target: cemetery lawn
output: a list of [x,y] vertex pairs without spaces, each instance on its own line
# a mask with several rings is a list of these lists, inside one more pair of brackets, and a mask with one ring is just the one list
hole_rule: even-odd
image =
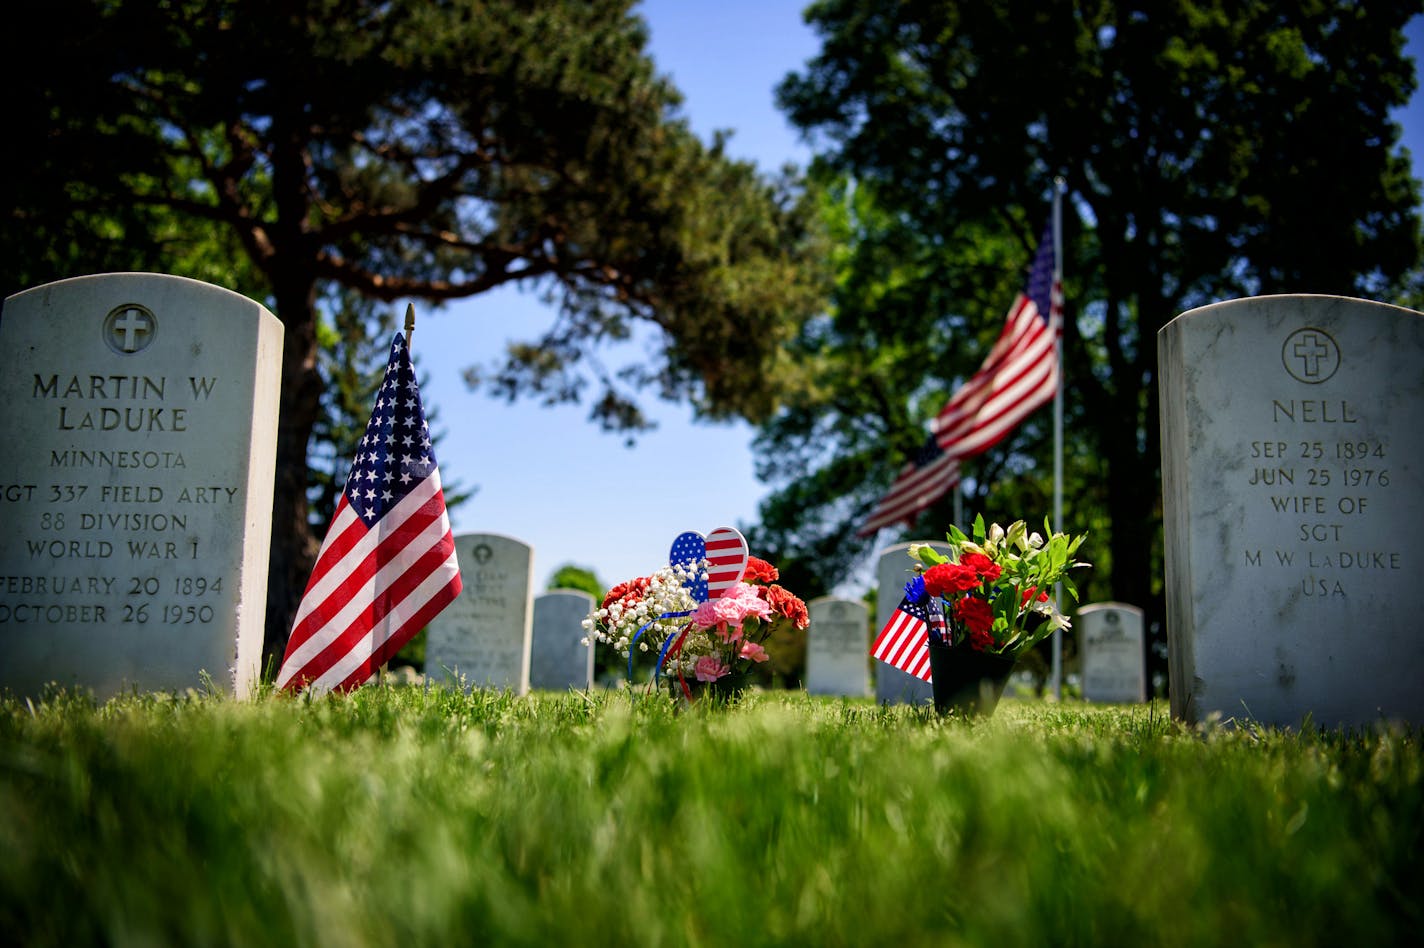
[[373,945],[500,944],[1373,945],[1408,942],[1424,927],[1424,761],[1418,729],[1298,734],[1252,727],[1188,729],[1169,721],[1162,706],[1107,707],[1006,700],[989,722],[942,721],[921,710],[789,693],[751,694],[739,707],[686,709],[624,693],[532,695],[375,687],[314,701],[266,693],[246,702],[207,695],[129,697],[99,706],[73,696],[0,703],[0,936],[23,945]]

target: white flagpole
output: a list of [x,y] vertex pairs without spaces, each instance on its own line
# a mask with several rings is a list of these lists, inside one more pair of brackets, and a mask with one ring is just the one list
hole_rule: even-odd
[[[1055,354],[1058,378],[1053,411],[1054,451],[1053,527],[1055,532],[1063,530],[1062,496],[1063,480],[1063,426],[1064,372],[1061,327],[1055,327]],[[1054,182],[1052,210],[1052,227],[1054,250],[1054,286],[1061,285],[1063,269],[1061,196],[1065,188],[1063,177],[1056,177]],[[1052,688],[1055,701],[1062,701],[1062,630],[1054,631],[1052,643]],[[1062,583],[1055,587],[1055,603],[1060,612],[1063,606]],[[1052,291],[1050,287],[1050,309]]]

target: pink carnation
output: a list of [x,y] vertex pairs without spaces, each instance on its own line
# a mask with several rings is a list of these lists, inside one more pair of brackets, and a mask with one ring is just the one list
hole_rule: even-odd
[[730,669],[714,656],[702,656],[696,662],[694,668],[695,677],[702,682],[713,682],[729,673]]
[[757,595],[755,588],[745,583],[737,583],[722,596],[701,603],[691,617],[694,623],[704,629],[716,628],[725,639],[734,640],[741,636],[743,620],[750,616],[759,619],[770,617],[772,607]]
[[768,654],[763,646],[759,644],[750,642],[744,642],[739,653],[741,657],[749,659],[755,662],[763,662],[768,660]]

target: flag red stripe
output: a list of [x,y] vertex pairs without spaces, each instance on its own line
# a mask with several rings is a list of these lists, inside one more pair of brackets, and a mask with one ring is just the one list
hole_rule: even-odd
[[[387,611],[378,617],[376,625],[363,638],[371,639],[369,655],[364,649],[348,652],[327,676],[337,673],[343,668],[351,669],[341,681],[331,686],[337,690],[348,690],[364,683],[384,661],[395,655],[432,618],[457,597],[462,587],[457,567],[453,563],[453,533],[447,532],[441,543],[427,552],[401,578],[411,585],[409,593],[399,599],[382,598]],[[426,571],[423,581],[412,583],[422,568]],[[442,571],[441,566],[449,559],[452,569]],[[325,683],[319,677],[315,683],[320,686]]]
[[[387,552],[383,546],[386,540],[377,530],[367,531],[366,542],[350,547],[348,556],[341,560],[319,557],[316,572],[342,576],[341,582],[325,587],[330,591],[309,613],[301,644],[295,650],[289,646],[288,659],[309,681],[319,678],[359,641],[364,629],[370,629],[390,610],[385,604],[386,597],[401,590],[396,584],[403,571],[390,569],[391,553],[403,553],[407,544],[419,534],[404,533],[395,541],[402,545]],[[448,529],[440,521],[442,506],[432,498],[413,493],[387,515],[403,521],[419,519],[428,527],[435,526],[437,539]]]
[[924,680],[929,680],[928,639],[927,624],[898,608],[876,640],[872,648],[874,658]]
[[[405,524],[422,520],[435,529],[426,531],[434,538],[434,544],[422,553],[408,554],[405,547],[413,545],[417,551],[427,546],[431,540],[420,541],[420,533],[400,530],[397,547],[388,546],[389,539],[384,539],[360,565],[358,572],[367,578],[360,591],[331,616],[320,640],[326,646],[301,666],[299,674],[309,682],[324,687],[338,687],[351,675],[343,671],[370,651],[370,644],[397,640],[399,630],[390,630],[386,624],[393,611],[448,559],[453,559],[453,538],[445,521],[442,497],[428,501],[411,514]],[[343,670],[333,679],[333,669]],[[404,502],[387,516],[395,515]],[[368,671],[356,684],[370,676]],[[375,570],[369,568],[374,558]]]
[[[1046,392],[1050,398],[1056,389],[1056,363],[1053,334],[1038,314],[1036,305],[1021,295],[1010,314],[1000,341],[982,369],[961,388],[930,425],[940,446],[962,458],[986,449],[988,444],[974,446],[968,439],[980,429],[1002,423],[1002,419],[1011,412],[1021,411],[1020,418],[1043,402],[1034,400]],[[1033,402],[1026,408],[1022,407],[1025,400]]]
[[[341,620],[341,613],[355,608],[363,596],[361,591],[372,581],[378,567],[377,553],[389,535],[404,546],[412,536],[398,531],[408,518],[421,518],[421,529],[427,527],[443,510],[443,494],[440,490],[438,472],[434,472],[382,520],[376,529],[368,530],[351,509],[343,493],[330,531],[320,551],[289,640],[284,667],[293,660],[304,666],[315,651],[328,646],[328,641],[312,642],[316,636],[330,633],[333,622],[345,627],[350,622]],[[389,533],[381,530],[387,520],[392,523]],[[438,507],[429,506],[432,501],[438,501]]]
[[[280,687],[351,687],[365,680],[359,669],[374,667],[405,644],[422,626],[415,619],[441,609],[458,594],[460,583],[453,542],[437,470],[432,473],[368,531],[350,509],[344,494],[305,594],[278,681]],[[339,677],[330,673],[340,666]]]
[[867,521],[858,532],[862,536],[869,536],[882,527],[908,520],[949,491],[959,480],[958,458],[950,455],[944,455],[920,469],[913,464],[906,465],[895,482],[872,511]]

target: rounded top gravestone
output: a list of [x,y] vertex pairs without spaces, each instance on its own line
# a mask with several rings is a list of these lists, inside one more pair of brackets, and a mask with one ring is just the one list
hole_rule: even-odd
[[1158,333],[1170,687],[1173,715],[1192,721],[1214,712],[1279,724],[1360,725],[1391,717],[1424,722],[1424,641],[1414,629],[1418,580],[1424,563],[1424,315],[1398,307],[1341,297],[1286,295],[1218,303],[1181,314]]
[[278,319],[254,301],[222,288],[181,277],[143,273],[78,276],[10,296],[0,314],[0,342],[17,365],[0,376],[8,450],[0,453],[0,497],[6,529],[0,545],[0,687],[33,694],[49,681],[91,689],[102,698],[127,690],[177,690],[204,685],[205,675],[245,697],[258,680],[265,609],[283,335]]
[[529,691],[533,616],[532,573],[534,549],[519,539],[492,533],[465,533],[454,537],[463,586],[460,596],[429,624],[425,670],[431,680],[461,682],[464,686],[509,689],[520,695]]

